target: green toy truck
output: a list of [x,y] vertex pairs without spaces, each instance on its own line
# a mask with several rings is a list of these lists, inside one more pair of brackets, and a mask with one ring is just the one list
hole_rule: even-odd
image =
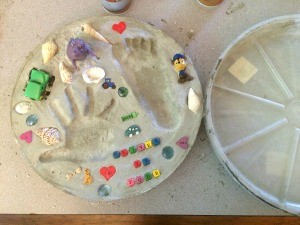
[[30,72],[28,81],[25,88],[25,92],[24,95],[29,98],[33,100],[37,100],[39,101],[45,99],[50,95],[50,91],[46,91],[47,85],[52,88],[55,78],[54,76],[50,76],[47,72],[33,68]]

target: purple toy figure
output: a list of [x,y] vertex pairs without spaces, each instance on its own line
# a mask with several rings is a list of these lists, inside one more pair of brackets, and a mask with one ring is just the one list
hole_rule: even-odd
[[88,44],[83,41],[83,40],[78,38],[74,39],[75,38],[70,38],[70,40],[67,46],[67,55],[68,57],[72,62],[73,65],[77,70],[76,61],[81,61],[85,59],[86,59],[89,54],[94,57],[97,58],[97,57]]

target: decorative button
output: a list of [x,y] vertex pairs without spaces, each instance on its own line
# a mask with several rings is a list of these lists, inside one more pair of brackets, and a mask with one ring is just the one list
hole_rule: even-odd
[[144,177],[142,176],[137,176],[136,179],[136,183],[139,184],[143,183],[144,181]]
[[162,151],[162,154],[165,159],[171,159],[174,155],[174,151],[172,147],[170,146],[165,146]]
[[148,172],[144,174],[144,177],[145,181],[148,181],[152,179],[152,175],[151,172]]
[[122,157],[126,157],[128,154],[128,150],[126,149],[122,149],[124,150],[120,150],[122,151],[120,152]]
[[111,186],[110,186],[106,184],[102,185],[101,185],[98,190],[98,193],[100,197],[105,197],[109,195],[110,195],[110,194],[112,190]]
[[152,143],[149,139],[149,141],[146,141],[145,144],[146,149],[148,149],[152,147]]
[[135,179],[133,178],[129,178],[127,181],[127,185],[130,187],[134,186],[135,184]]
[[130,148],[129,146],[129,152],[132,154],[136,153],[136,147],[135,146],[131,146]]
[[26,120],[26,124],[29,126],[33,126],[37,124],[38,120],[38,116],[36,115],[31,115],[27,117]]
[[120,153],[119,151],[115,151],[114,153],[113,151],[113,156],[115,159],[119,158],[121,154]]
[[137,168],[141,167],[141,161],[140,160],[136,160],[137,161],[133,161],[135,162],[133,163],[135,168]]
[[146,158],[142,159],[142,162],[144,166],[146,166],[150,164],[150,159],[149,158]]
[[145,145],[146,144],[142,143],[137,145],[137,150],[139,151],[141,151],[145,150]]
[[161,174],[160,175],[160,170],[157,169],[152,171],[153,177],[158,178]]

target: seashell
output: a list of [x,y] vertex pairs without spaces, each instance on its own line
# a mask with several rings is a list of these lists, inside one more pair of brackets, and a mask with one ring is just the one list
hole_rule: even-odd
[[202,104],[199,97],[198,96],[191,87],[188,94],[188,107],[192,112],[197,113],[199,110]]
[[73,75],[69,68],[62,62],[60,62],[59,65],[59,69],[62,82],[67,84],[71,84],[73,77]]
[[82,167],[78,167],[75,171],[76,174],[78,174],[82,172]]
[[82,75],[85,82],[88,83],[99,83],[105,76],[105,72],[102,68],[98,67],[92,67],[84,71]]
[[87,34],[96,39],[102,41],[106,43],[111,44],[105,37],[104,39],[104,36],[99,33],[89,24],[85,24],[81,26],[82,31],[83,31]]
[[44,128],[40,128],[36,133],[36,135],[40,137],[43,142],[47,145],[52,145],[60,142],[59,137],[59,132],[57,128],[50,127],[46,127]]
[[53,42],[55,41],[51,41],[44,43],[42,46],[42,54],[44,62],[44,64],[48,63],[56,54],[58,49],[57,45]]
[[15,107],[15,111],[20,114],[22,114],[22,115],[27,113],[31,108],[31,103],[27,101],[25,101],[18,103]]

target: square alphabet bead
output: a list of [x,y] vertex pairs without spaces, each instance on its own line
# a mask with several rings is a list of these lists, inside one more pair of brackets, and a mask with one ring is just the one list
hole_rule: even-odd
[[152,178],[152,173],[150,172],[148,172],[144,174],[144,180],[146,181],[150,181]]
[[122,151],[121,149],[121,155],[122,157],[126,157],[128,154],[128,150],[127,149],[123,149]]
[[145,166],[149,165],[151,161],[150,160],[148,157],[143,159],[142,158],[142,162],[144,166]]
[[140,160],[136,160],[136,162],[135,160],[133,164],[135,168],[137,168],[141,167],[141,161]]
[[146,150],[144,149],[146,148],[144,143],[139,144],[137,146],[137,150],[140,151]]
[[133,187],[135,184],[136,183],[134,178],[130,178],[127,180],[127,184],[129,187]]
[[153,138],[152,141],[153,146],[156,146],[160,144],[160,138],[156,137],[157,138]]
[[131,146],[130,148],[129,146],[129,152],[132,154],[136,153],[136,147],[135,146]]
[[145,144],[146,149],[148,149],[152,147],[152,143],[149,139],[149,141],[146,141]]
[[158,178],[161,174],[160,175],[160,170],[156,169],[157,170],[153,170],[152,173],[154,178]]
[[144,177],[142,176],[137,176],[136,179],[136,183],[139,184],[143,183],[144,181]]

